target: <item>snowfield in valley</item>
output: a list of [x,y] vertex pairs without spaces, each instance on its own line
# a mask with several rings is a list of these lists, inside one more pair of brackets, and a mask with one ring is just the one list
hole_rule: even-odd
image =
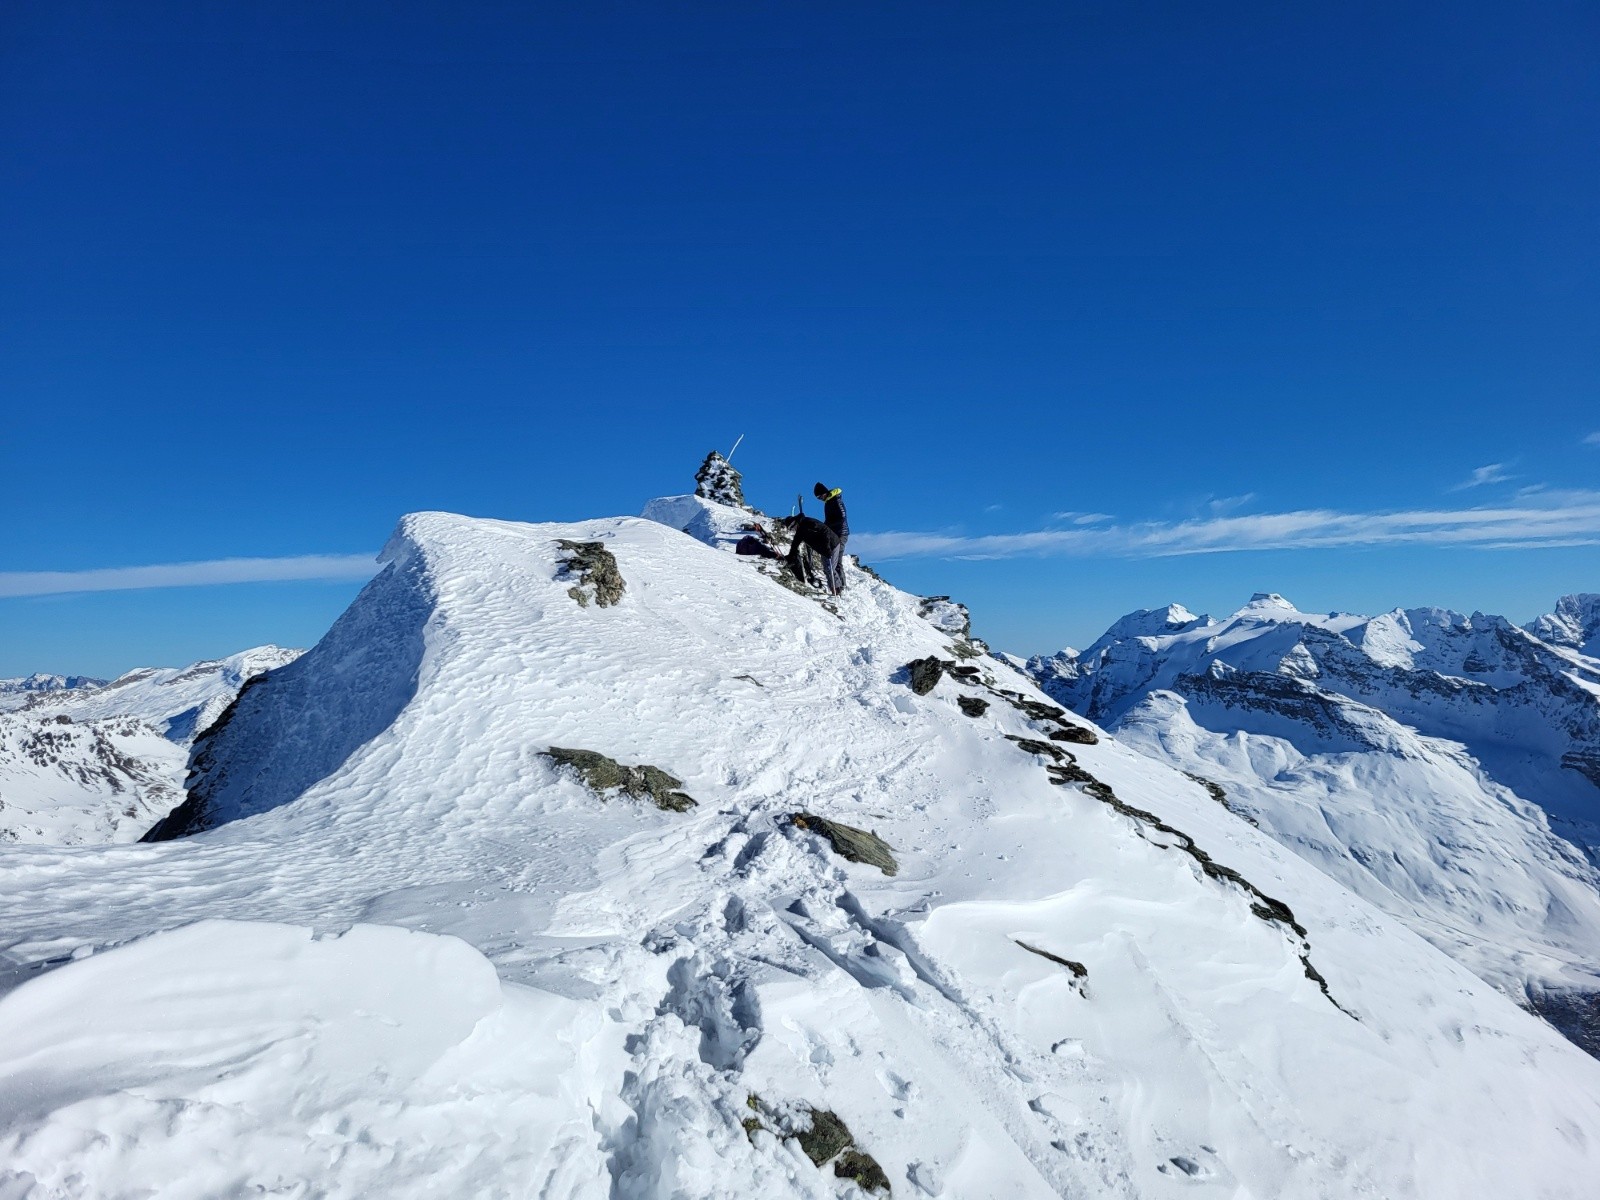
[[[775,564],[742,559],[679,531],[685,523],[715,542],[749,515],[691,500],[652,505],[674,524],[631,518],[534,526],[429,513],[405,517],[386,551],[387,565],[315,648],[244,689],[232,713],[194,747],[195,788],[165,842],[95,847],[9,846],[1,859],[0,1196],[246,1196],[836,1197],[884,1184],[901,1197],[1588,1197],[1600,1161],[1600,1063],[1396,920],[1219,803],[1200,782],[1056,713],[1024,674],[966,643],[951,615],[854,568],[837,602],[779,586]],[[597,752],[630,787],[655,767],[696,803],[676,812],[615,788],[599,795],[550,748]],[[612,554],[626,589],[608,605],[566,563],[589,542]],[[894,874],[837,853],[856,844],[827,821],[876,834],[893,854]],[[931,658],[950,664],[921,695],[906,664]],[[818,1149],[827,1113],[848,1133]]]

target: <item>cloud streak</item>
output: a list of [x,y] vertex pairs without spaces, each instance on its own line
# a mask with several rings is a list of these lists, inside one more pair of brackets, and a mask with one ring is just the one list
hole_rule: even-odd
[[1475,469],[1469,479],[1450,489],[1452,491],[1460,491],[1496,483],[1505,482],[1513,478],[1506,469],[1506,463],[1492,463]]
[[352,581],[370,578],[378,570],[374,555],[306,555],[280,558],[234,558],[199,562],[52,572],[0,572],[0,597],[12,597],[261,582],[307,581]]
[[948,533],[901,532],[863,533],[853,536],[850,548],[877,559],[916,558],[996,559],[1030,557],[1144,558],[1258,550],[1293,550],[1416,545],[1482,549],[1522,549],[1600,544],[1600,491],[1537,492],[1518,502],[1491,507],[1356,513],[1322,509],[1246,515],[1227,515],[1173,522],[1120,523],[1092,528],[1052,528],[1008,534],[970,536]]

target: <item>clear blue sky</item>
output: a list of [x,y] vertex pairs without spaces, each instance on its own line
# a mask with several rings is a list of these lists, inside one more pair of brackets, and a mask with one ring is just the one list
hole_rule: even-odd
[[[347,564],[239,568],[238,573],[345,577],[17,595],[55,586],[34,573],[374,552],[402,512],[432,507],[530,521],[636,512],[647,497],[686,490],[702,453],[747,435],[738,455],[753,501],[776,507],[818,478],[845,487],[862,554],[903,586],[967,599],[992,643],[1022,652],[1086,642],[1123,611],[1172,601],[1223,612],[1268,589],[1315,610],[1438,603],[1529,619],[1563,593],[1600,586],[1600,9],[1592,4],[752,4],[88,3],[48,0],[0,9],[0,452],[0,675],[43,669],[102,673],[317,637],[358,588]],[[59,588],[103,586],[106,576],[71,576]]]

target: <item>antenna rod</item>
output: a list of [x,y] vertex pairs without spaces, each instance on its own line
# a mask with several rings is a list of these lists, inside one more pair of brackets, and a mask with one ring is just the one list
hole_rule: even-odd
[[726,457],[726,461],[730,462],[739,445],[742,441],[745,435],[741,433],[729,453]]

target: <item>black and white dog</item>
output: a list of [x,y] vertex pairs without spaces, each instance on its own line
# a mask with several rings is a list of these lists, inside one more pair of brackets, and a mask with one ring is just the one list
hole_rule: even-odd
[[[804,514],[802,501],[797,496],[797,515],[775,519],[774,524],[790,532],[793,537],[785,560],[789,570],[800,580],[813,586],[820,586],[833,595],[838,595],[827,576],[827,567],[839,542],[839,536],[821,521]],[[802,548],[809,549],[817,556],[823,577],[819,584],[811,561],[802,552]]]

